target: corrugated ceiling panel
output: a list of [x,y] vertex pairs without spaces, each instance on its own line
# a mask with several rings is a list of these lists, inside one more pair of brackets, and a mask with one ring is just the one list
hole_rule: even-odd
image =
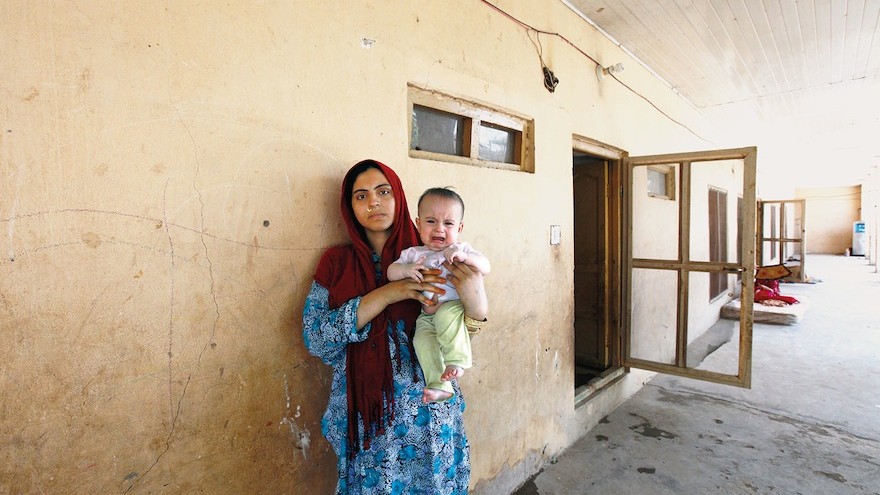
[[592,20],[623,46],[632,52],[698,107],[707,107],[756,98],[773,97],[785,100],[793,93],[850,80],[880,76],[880,0],[608,0],[570,0],[571,4]]
[[[727,115],[748,121],[736,123],[745,128],[784,129],[802,136],[792,141],[812,144],[804,154],[785,166],[801,166],[805,161],[817,160],[824,165],[832,155],[838,168],[843,161],[859,164],[876,163],[880,155],[880,147],[870,138],[880,130],[880,0],[563,0],[582,13],[642,61],[693,104],[717,116]],[[602,61],[608,65],[619,61]]]
[[861,24],[852,76],[853,80],[867,77],[876,76],[877,72],[871,73],[869,71],[870,59],[873,45],[878,37],[876,34],[880,20],[880,1],[866,2]]

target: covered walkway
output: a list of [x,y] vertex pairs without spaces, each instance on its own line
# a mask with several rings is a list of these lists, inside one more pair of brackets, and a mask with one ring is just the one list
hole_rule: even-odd
[[[880,494],[880,275],[860,257],[808,255],[808,275],[818,280],[813,284],[782,284],[781,293],[809,300],[809,309],[801,322],[791,326],[755,324],[751,390],[659,375],[521,488],[516,495],[733,494]],[[736,358],[723,346],[706,361]]]

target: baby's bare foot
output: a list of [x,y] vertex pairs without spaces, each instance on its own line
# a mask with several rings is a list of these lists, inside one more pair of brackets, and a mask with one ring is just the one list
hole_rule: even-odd
[[454,395],[449,392],[437,389],[425,388],[423,391],[423,403],[428,404],[432,402],[439,402],[444,401],[452,397]]
[[441,376],[441,381],[450,381],[459,378],[464,375],[464,369],[458,366],[448,365]]

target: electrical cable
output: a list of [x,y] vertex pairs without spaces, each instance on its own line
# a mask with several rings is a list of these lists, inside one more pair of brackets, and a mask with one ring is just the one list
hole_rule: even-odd
[[[538,35],[543,34],[559,38],[575,50],[601,68],[601,64],[598,61],[568,39],[563,34],[538,29],[519,19],[486,0],[479,0],[483,3],[509,19],[520,26],[526,29],[530,40],[535,44],[531,37],[530,32],[533,31]],[[608,74],[615,80],[625,88],[645,101],[661,114],[671,121],[685,129],[698,138],[708,143],[713,144],[711,140],[705,138],[683,123],[671,116],[646,97],[622,81],[615,74]],[[544,63],[540,51],[539,56],[545,76],[545,88],[547,85],[547,73],[549,70]],[[552,92],[554,91],[548,87],[547,89]],[[553,74],[551,70],[550,75]]]
[[543,75],[544,86],[549,92],[553,93],[559,82],[559,80],[543,60],[543,47],[540,41],[540,35],[541,33],[536,30],[535,40],[533,40],[531,34],[532,30],[527,30],[527,35],[529,39],[535,47],[540,61]]

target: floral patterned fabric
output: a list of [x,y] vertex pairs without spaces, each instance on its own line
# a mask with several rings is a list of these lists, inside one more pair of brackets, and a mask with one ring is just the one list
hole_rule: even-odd
[[[322,419],[322,432],[336,452],[338,473],[337,494],[394,494],[463,495],[467,493],[470,473],[469,447],[463,424],[464,401],[455,382],[455,397],[448,401],[426,405],[421,402],[424,379],[419,367],[414,365],[402,321],[389,331],[395,394],[395,416],[384,432],[373,435],[369,449],[359,451],[353,459],[349,459],[347,446],[346,345],[350,342],[363,341],[370,329],[370,323],[358,333],[356,329],[356,313],[361,298],[353,298],[337,309],[329,309],[327,289],[313,281],[303,312],[303,338],[308,350],[334,369],[329,403]],[[399,349],[395,346],[392,331],[396,332]],[[413,382],[413,376],[419,376],[418,382]],[[360,438],[364,437],[361,423]]]

